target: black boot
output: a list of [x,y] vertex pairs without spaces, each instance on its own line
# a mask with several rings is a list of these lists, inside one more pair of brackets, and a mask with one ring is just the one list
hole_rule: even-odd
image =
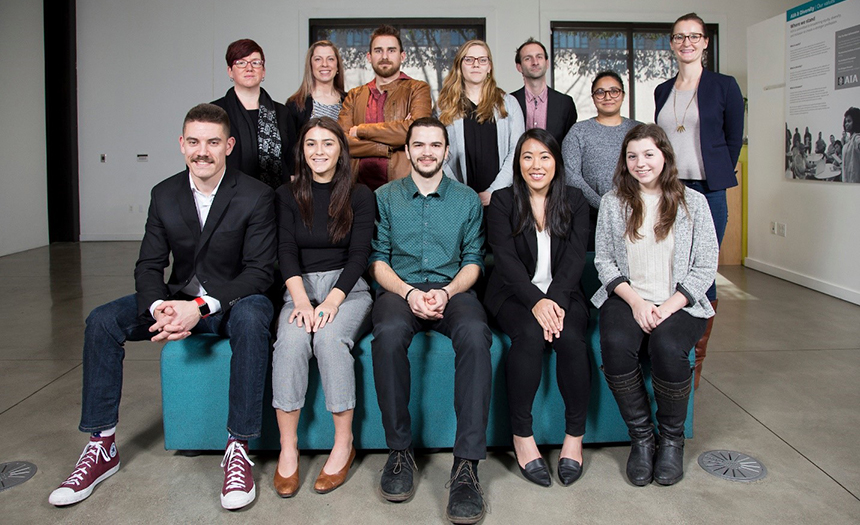
[[654,480],[661,485],[673,485],[682,479],[683,473],[684,424],[686,419],[689,396],[692,384],[692,373],[690,378],[677,383],[666,382],[652,375],[652,382],[658,409],[656,414],[659,433],[659,445],[654,468]]
[[628,427],[629,434],[631,438],[631,448],[627,463],[626,473],[630,482],[638,486],[644,486],[652,482],[655,447],[655,441],[649,400],[645,387],[641,370],[638,366],[634,371],[626,374],[614,376],[603,371],[609,387],[613,393],[623,418]]

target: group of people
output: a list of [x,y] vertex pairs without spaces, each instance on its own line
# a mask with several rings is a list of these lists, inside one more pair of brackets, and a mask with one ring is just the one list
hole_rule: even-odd
[[[471,41],[460,47],[432,114],[429,86],[400,72],[404,52],[397,29],[383,25],[372,34],[368,56],[376,75],[373,81],[344,93],[342,60],[331,41],[310,46],[302,87],[282,106],[259,87],[265,76],[265,56],[252,40],[233,42],[227,52],[228,74],[235,84],[223,99],[193,107],[186,115],[179,143],[188,168],[154,187],[135,276],[136,293],[94,309],[86,322],[81,430],[91,435],[71,475],[48,498],[56,506],[80,502],[120,467],[116,440],[125,340],[175,341],[202,332],[230,337],[232,351],[222,507],[243,508],[257,497],[247,440],[260,436],[265,371],[271,354],[273,394],[282,445],[273,482],[277,494],[288,499],[299,490],[298,422],[307,391],[309,358],[317,358],[326,404],[334,419],[334,445],[312,488],[327,494],[344,483],[354,459],[352,424],[356,400],[352,348],[372,328],[373,375],[389,453],[378,488],[383,498],[396,503],[412,497],[416,470],[409,412],[410,372],[407,350],[416,331],[435,330],[449,337],[454,347],[456,432],[446,514],[453,523],[475,523],[485,513],[477,463],[485,458],[491,375],[489,314],[511,338],[506,374],[515,457],[524,478],[547,487],[552,476],[532,434],[532,405],[539,386],[544,352],[551,347],[558,355],[558,383],[565,405],[565,434],[555,472],[564,486],[580,478],[591,370],[585,335],[590,306],[579,282],[590,243],[602,285],[590,302],[599,309],[603,371],[633,440],[626,473],[634,485],[677,483],[683,475],[684,423],[693,377],[688,354],[696,345],[696,383],[716,305],[714,285],[719,246],[726,221],[725,188],[732,186],[741,142],[743,101],[733,78],[703,70],[701,59],[709,40],[703,20],[691,12],[675,21],[671,38],[680,73],[656,89],[657,124],[641,124],[619,116],[625,89],[617,73],[600,73],[591,87],[598,117],[578,124],[572,99],[546,86],[547,55],[543,44],[531,39],[518,48],[515,63],[524,78],[525,88],[507,95],[494,83],[492,54],[485,42]],[[657,440],[638,357],[646,348],[652,364],[659,436]],[[272,352],[270,342],[274,306],[265,293],[277,279],[285,289]],[[482,300],[472,288],[488,272]],[[493,270],[484,267],[485,250],[493,252]],[[172,272],[166,283],[162,277],[172,255]],[[366,274],[380,286],[372,293]]]
[[826,180],[860,183],[860,108],[850,107],[844,113],[842,123],[843,131],[839,140],[832,133],[829,137],[829,144],[826,144],[820,131],[814,145],[814,150],[817,160],[810,160],[813,149],[812,134],[807,126],[802,138],[797,127],[792,134],[786,122],[786,170],[794,179],[806,179],[814,177],[810,173],[821,161],[825,165],[831,165],[831,176]]

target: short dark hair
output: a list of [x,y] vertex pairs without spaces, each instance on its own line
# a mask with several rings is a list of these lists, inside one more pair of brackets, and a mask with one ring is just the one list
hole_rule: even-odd
[[598,73],[595,77],[592,83],[591,90],[593,92],[598,81],[606,77],[610,77],[616,80],[619,84],[623,93],[624,89],[624,85],[623,81],[619,75],[614,71],[609,70],[605,70]]
[[536,40],[532,37],[529,37],[529,39],[519,46],[516,51],[515,60],[515,64],[521,64],[521,60],[520,53],[523,47],[527,46],[525,45],[535,44],[539,45],[543,50],[544,56],[547,60],[549,59],[546,48],[540,41]]
[[425,117],[415,120],[409,127],[406,136],[405,144],[407,148],[414,128],[419,127],[428,127],[437,128],[442,130],[446,148],[449,144],[449,139],[447,130],[444,124],[443,124],[437,119],[433,117]]
[[398,43],[399,48],[402,53],[403,47],[400,35],[400,31],[396,28],[388,24],[377,27],[372,33],[370,38],[369,49],[372,53],[373,43],[376,38],[382,36],[390,36],[395,37]]
[[853,133],[857,133],[860,129],[860,108],[855,107],[851,107],[845,112],[844,117],[850,116],[852,119],[852,129],[847,131]]
[[182,134],[184,135],[187,124],[191,122],[200,122],[220,124],[224,129],[226,137],[230,137],[230,121],[227,112],[222,108],[216,105],[207,103],[203,103],[197,105],[190,109],[186,115],[183,123]]
[[231,43],[228,47],[225,56],[226,62],[228,68],[232,67],[235,61],[247,56],[248,56],[254,52],[260,53],[262,59],[265,64],[265,56],[261,47],[254,40],[248,39],[241,39]]

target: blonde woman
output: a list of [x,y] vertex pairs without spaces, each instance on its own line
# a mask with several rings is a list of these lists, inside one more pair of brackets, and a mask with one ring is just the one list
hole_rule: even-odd
[[342,59],[338,49],[330,40],[320,40],[311,45],[306,54],[305,67],[302,83],[297,91],[287,99],[286,104],[287,110],[294,123],[294,129],[299,130],[312,118],[329,117],[337,121],[345,94],[344,85],[344,68]]
[[493,63],[490,49],[484,41],[472,40],[462,45],[455,56],[454,63],[442,86],[437,103],[438,118],[446,126],[450,140],[450,149],[445,168],[445,174],[469,186],[478,193],[484,206],[489,205],[491,192],[511,185],[515,150],[518,140],[524,131],[524,124],[522,111],[516,99],[499,88],[493,76]]

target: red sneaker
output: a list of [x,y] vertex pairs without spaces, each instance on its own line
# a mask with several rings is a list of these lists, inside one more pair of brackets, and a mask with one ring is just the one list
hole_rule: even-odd
[[235,510],[250,504],[256,498],[256,490],[251,467],[255,464],[248,458],[248,442],[237,440],[230,437],[221,466],[224,470],[225,476],[221,494],[221,503],[223,508],[230,510]]
[[115,441],[115,435],[107,437],[92,437],[84,449],[73,472],[61,485],[50,494],[49,502],[56,506],[63,506],[76,503],[89,497],[97,485],[118,471],[120,465],[120,461]]

